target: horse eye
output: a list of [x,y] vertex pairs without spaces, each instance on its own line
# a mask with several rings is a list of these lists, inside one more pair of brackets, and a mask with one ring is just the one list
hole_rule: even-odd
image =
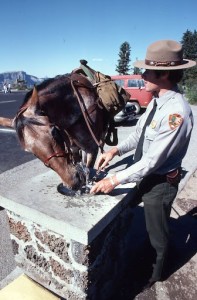
[[55,137],[57,133],[58,129],[56,127],[52,127],[51,132],[52,136]]
[[62,145],[64,144],[64,141],[61,134],[60,130],[56,127],[52,127],[51,132],[52,135],[56,142]]
[[51,130],[51,133],[55,140],[56,138],[56,140],[61,137],[59,129],[58,129],[55,127],[54,126]]
[[42,116],[46,116],[46,112],[42,110],[37,110],[36,113],[37,115]]

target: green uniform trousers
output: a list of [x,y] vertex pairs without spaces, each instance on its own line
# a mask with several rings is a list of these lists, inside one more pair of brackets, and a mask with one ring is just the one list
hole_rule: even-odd
[[146,177],[137,185],[138,189],[139,195],[144,204],[144,208],[145,216],[146,227],[152,247],[156,250],[156,260],[153,266],[153,271],[151,280],[157,281],[162,279],[162,273],[166,256],[167,255],[169,240],[169,221],[172,204],[176,196],[178,189],[178,184],[173,185],[168,183],[165,175],[158,175],[154,174]]

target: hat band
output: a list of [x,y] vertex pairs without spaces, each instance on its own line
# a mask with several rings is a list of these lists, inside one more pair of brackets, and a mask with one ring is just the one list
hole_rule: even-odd
[[180,61],[165,61],[167,62],[154,61],[145,59],[145,64],[149,65],[150,66],[162,66],[167,67],[180,65],[184,62]]

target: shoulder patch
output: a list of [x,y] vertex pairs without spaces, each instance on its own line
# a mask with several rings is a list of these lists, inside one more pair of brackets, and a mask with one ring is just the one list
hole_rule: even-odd
[[172,114],[170,115],[169,116],[169,125],[172,130],[175,129],[175,128],[180,126],[183,121],[183,119],[181,115],[177,114]]

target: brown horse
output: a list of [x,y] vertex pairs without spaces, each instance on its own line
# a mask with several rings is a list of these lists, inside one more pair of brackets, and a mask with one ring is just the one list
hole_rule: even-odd
[[[101,104],[93,85],[82,75],[71,73],[53,78],[45,81],[26,94],[24,101],[14,119],[0,118],[0,125],[15,128],[18,137],[22,148],[26,151],[31,152],[43,162],[46,166],[51,168],[60,176],[63,185],[69,192],[74,191],[80,190],[85,185],[86,176],[85,167],[92,167],[95,161],[99,146],[102,147],[104,138],[108,124],[108,117],[107,113]],[[85,155],[80,154],[85,152]],[[83,164],[80,163],[83,159]]]

